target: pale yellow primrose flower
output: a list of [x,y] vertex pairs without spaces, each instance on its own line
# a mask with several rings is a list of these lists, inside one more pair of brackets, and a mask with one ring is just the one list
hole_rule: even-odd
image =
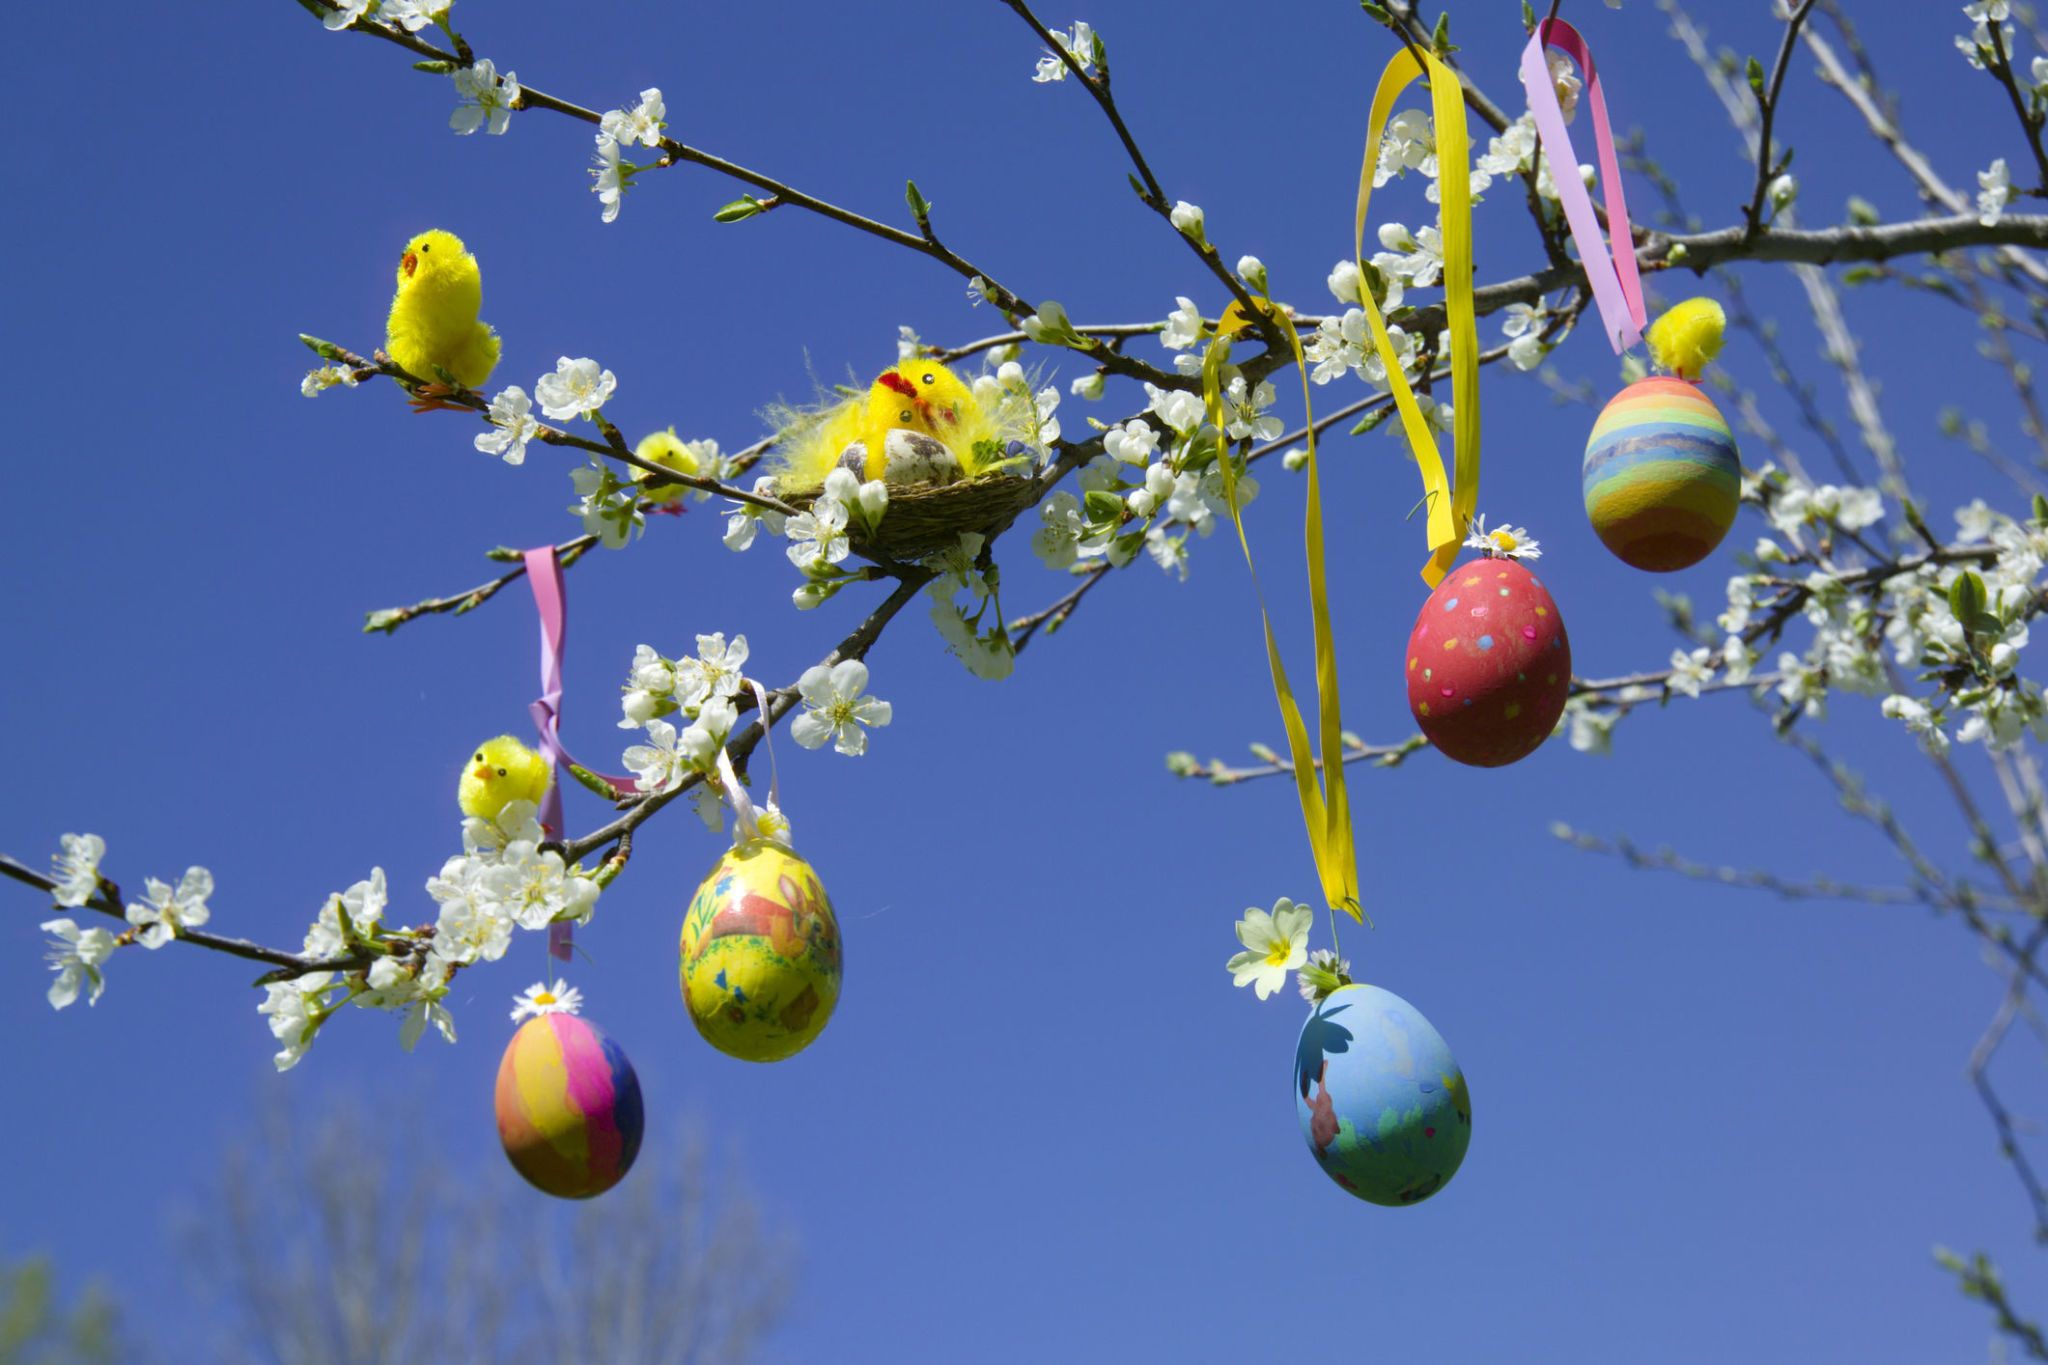
[[1252,984],[1259,999],[1263,1000],[1285,985],[1288,974],[1307,961],[1307,941],[1313,913],[1309,907],[1297,905],[1285,897],[1278,899],[1271,913],[1252,906],[1236,926],[1237,935],[1246,950],[1233,956],[1225,965],[1232,972],[1234,986]]

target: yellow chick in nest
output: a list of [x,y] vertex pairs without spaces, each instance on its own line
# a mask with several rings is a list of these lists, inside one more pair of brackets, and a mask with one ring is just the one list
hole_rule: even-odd
[[1707,365],[1719,354],[1724,341],[1726,318],[1722,305],[1710,298],[1694,297],[1674,306],[1657,319],[1646,334],[1647,343],[1657,366],[1689,381],[1697,381]]
[[423,381],[421,410],[435,405],[433,400],[450,392],[444,383],[438,382],[437,367],[465,388],[480,389],[488,380],[500,357],[501,341],[493,329],[479,320],[481,284],[479,265],[458,237],[443,230],[432,230],[412,237],[401,254],[387,326],[386,351],[399,366]]
[[[638,443],[634,452],[639,458],[683,474],[695,476],[701,472],[696,456],[672,428],[651,433]],[[675,503],[691,490],[682,484],[665,484],[659,487],[644,490],[642,495],[647,501],[664,505]],[[654,477],[645,470],[635,470],[635,481],[645,482]]]
[[884,478],[888,470],[888,435],[899,429],[939,442],[952,457],[963,475],[970,478],[1005,464],[1008,434],[975,396],[974,390],[944,365],[934,360],[910,359],[881,372],[863,397],[852,398],[819,412],[795,415],[793,433],[784,441],[777,461],[778,485],[789,490],[817,488],[854,442],[864,446],[863,467],[858,471],[864,481]]
[[500,735],[479,746],[465,766],[458,787],[458,804],[465,815],[494,821],[507,804],[520,799],[539,805],[552,780],[544,757],[509,735]]

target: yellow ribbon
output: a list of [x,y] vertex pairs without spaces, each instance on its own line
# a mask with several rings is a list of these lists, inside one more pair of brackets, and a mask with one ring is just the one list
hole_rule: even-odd
[[1297,792],[1326,903],[1361,920],[1355,847],[1345,782],[1338,677],[1327,600],[1320,484],[1307,370],[1298,333],[1287,314],[1263,297],[1261,310],[1287,334],[1303,384],[1304,406],[1308,426],[1305,536],[1314,636],[1322,776],[1299,706],[1291,690],[1250,549],[1238,495],[1238,471],[1228,449],[1221,377],[1228,360],[1231,335],[1250,323],[1235,303],[1203,357],[1202,384],[1207,418],[1219,441],[1218,460],[1225,499],[1250,571],[1261,614],[1269,666],[1287,740]]
[[[1467,123],[1459,78],[1433,54],[1418,55],[1406,47],[1391,58],[1382,74],[1372,106],[1356,203],[1354,255],[1360,271],[1362,300],[1405,432],[1422,475],[1428,507],[1428,543],[1432,554],[1421,575],[1432,588],[1439,583],[1457,555],[1476,508],[1480,468],[1480,417],[1473,277]],[[1455,484],[1448,484],[1438,447],[1397,360],[1385,322],[1366,279],[1363,245],[1369,202],[1385,123],[1397,96],[1423,71],[1425,61],[1431,90],[1439,171],[1440,217],[1453,389]]]

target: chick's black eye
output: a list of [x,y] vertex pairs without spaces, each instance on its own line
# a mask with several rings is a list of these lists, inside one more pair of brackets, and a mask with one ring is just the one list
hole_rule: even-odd
[[475,756],[475,761],[482,762],[484,757],[480,750]]
[[498,775],[502,777],[507,775],[507,769],[503,768],[498,768],[496,771]]
[[930,385],[935,384],[935,374],[927,373],[921,376],[923,384]]
[[912,412],[907,409],[899,413],[899,421],[908,421],[912,419]]
[[422,252],[431,252],[431,244],[422,244],[421,248]]

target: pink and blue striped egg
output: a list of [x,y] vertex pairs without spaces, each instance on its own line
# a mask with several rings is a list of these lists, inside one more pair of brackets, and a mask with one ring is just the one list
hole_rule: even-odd
[[638,1154],[644,1130],[643,1104],[636,1074],[619,1045],[581,1017],[557,1012],[532,1017],[515,1033],[501,1060],[495,1091],[496,1120],[503,1148],[515,1169],[536,1188],[559,1198],[582,1199],[605,1193],[626,1175]]

